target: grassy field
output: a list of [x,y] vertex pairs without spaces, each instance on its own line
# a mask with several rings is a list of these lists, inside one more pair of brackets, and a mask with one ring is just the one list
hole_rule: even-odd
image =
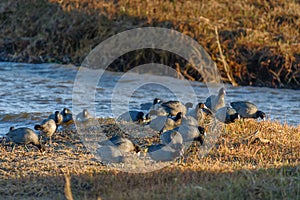
[[[202,147],[197,144],[192,145],[186,153],[183,162],[174,162],[162,169],[146,173],[129,173],[111,168],[102,164],[85,148],[77,132],[73,129],[63,131],[55,134],[52,147],[48,147],[46,153],[42,154],[33,146],[27,153],[22,146],[16,147],[15,151],[11,153],[11,147],[4,144],[0,147],[0,199],[54,199],[116,199],[300,199],[300,166],[299,162],[300,154],[300,126],[292,127],[274,122],[267,121],[259,123],[253,120],[245,121],[238,121],[225,127],[225,131],[220,135],[212,149],[202,158],[197,157]],[[100,120],[108,132],[116,133],[111,120]]]
[[[97,0],[99,1],[87,0],[78,1],[72,0],[35,0],[31,1],[23,0],[3,0],[0,4],[0,61],[9,61],[39,63],[44,62],[71,63],[79,65],[92,49],[104,40],[117,33],[139,27],[153,26],[174,29],[191,37],[201,44],[217,64],[224,82],[241,85],[247,85],[294,88],[299,89],[300,83],[300,29],[300,6],[299,1],[293,0],[286,1],[282,0],[271,1],[263,0],[253,0],[247,1],[239,0],[234,2],[227,0],[193,1],[172,0],[166,1],[158,0],[154,1],[136,0],[131,1],[125,0],[115,1]],[[165,52],[157,51],[142,50],[127,53],[110,65],[112,70],[125,71],[137,65],[150,62],[159,62],[172,67],[188,79],[202,81],[202,76],[184,60],[178,56]]]

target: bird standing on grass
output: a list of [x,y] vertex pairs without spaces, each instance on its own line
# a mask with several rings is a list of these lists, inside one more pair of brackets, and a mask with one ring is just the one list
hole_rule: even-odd
[[182,144],[178,144],[173,147],[163,144],[155,144],[148,146],[148,147],[147,151],[150,156],[151,159],[155,161],[159,161],[164,162],[172,161],[179,157],[183,156],[184,150],[183,146]]
[[215,115],[216,118],[220,121],[227,124],[229,123],[233,123],[235,120],[240,118],[240,116],[235,109],[234,109],[230,107],[227,106],[223,107],[217,110],[216,114]]
[[132,122],[136,122],[142,124],[142,123],[146,123],[150,120],[149,115],[145,115],[143,112],[134,110],[133,110],[126,112],[120,115],[117,119],[117,121],[121,121],[124,120],[122,121]]
[[207,98],[204,104],[206,104],[204,105],[212,111],[215,112],[220,108],[225,106],[225,94],[226,96],[225,87],[224,89],[223,87],[219,90],[218,95],[212,95]]
[[161,143],[169,146],[173,148],[178,144],[182,144],[183,143],[183,139],[181,135],[178,131],[174,130],[170,130],[165,132],[160,135],[160,141]]
[[240,101],[236,102],[231,102],[230,105],[238,112],[242,119],[243,118],[253,118],[255,119],[260,118],[264,120],[265,120],[266,114],[258,109],[256,105],[250,102],[246,101]]
[[153,110],[157,110],[161,103],[163,103],[163,101],[159,98],[155,98],[152,103],[144,103],[140,104],[141,110],[146,110],[148,111]]
[[123,156],[121,151],[117,148],[113,146],[101,146],[103,147],[99,147],[96,151],[96,157],[99,157],[101,161],[108,162],[118,163],[123,162],[124,157]]
[[35,125],[34,128],[36,130],[40,130],[42,134],[40,134],[46,137],[49,138],[49,143],[51,146],[52,142],[52,136],[55,132],[57,128],[55,121],[52,119],[48,119],[50,120],[45,120],[40,124]]
[[125,138],[117,135],[110,138],[110,139],[98,142],[99,145],[104,146],[113,146],[123,153],[131,152],[133,151],[137,153],[140,151],[140,147],[132,142],[132,141],[127,138]]
[[179,101],[169,101],[167,102],[161,103],[160,107],[157,110],[159,114],[160,112],[162,116],[163,115],[176,116],[177,114],[177,113],[181,112],[183,116],[185,116],[187,112],[187,110],[193,106],[191,103],[186,103],[185,105]]
[[[25,148],[28,149],[26,145],[28,144],[31,144],[35,146],[42,152],[46,151],[44,146],[40,141],[38,136],[32,129],[23,127],[19,128],[17,128],[11,127],[9,131],[6,135],[6,138],[10,141],[16,144],[18,144],[25,145]],[[15,147],[15,144],[12,150],[13,151]]]
[[[181,112],[179,112],[175,117],[163,116],[158,116],[150,121],[149,125],[153,130],[158,131],[161,133],[165,132],[163,131],[171,130],[175,128],[181,124],[181,121],[182,117],[183,117]],[[153,114],[155,115],[157,111],[152,110],[149,114],[152,116]]]
[[62,114],[58,111],[55,111],[55,113],[48,116],[48,119],[53,119],[55,122],[57,126],[61,124],[63,122],[63,118]]
[[110,139],[98,142],[100,146],[97,150],[97,155],[95,156],[99,156],[102,161],[114,162],[116,163],[123,162],[124,158],[124,153],[133,152],[139,153],[141,149],[140,148],[139,146],[135,144],[130,140],[126,138],[119,136],[114,136],[110,138]]
[[190,109],[187,114],[187,116],[191,116],[195,118],[198,122],[199,124],[203,124],[204,121],[206,117],[211,116],[209,117],[213,116],[213,115],[212,111],[207,108],[205,108],[205,104],[203,103],[198,103],[194,109]]
[[63,123],[68,124],[72,123],[73,121],[73,116],[71,110],[67,108],[64,108],[61,112],[62,117],[63,115]]
[[78,114],[77,113],[76,120],[76,121],[83,122],[87,122],[88,120],[93,118],[93,116],[89,113],[87,109],[83,109],[83,111]]
[[201,146],[204,142],[204,136],[206,136],[206,133],[204,128],[200,126],[198,126],[198,122],[192,117],[191,116],[187,116],[182,120],[182,124],[178,127],[173,130],[175,130],[179,132],[182,136],[183,140],[183,143],[186,147],[190,145],[191,142],[195,141],[199,141],[201,144]]

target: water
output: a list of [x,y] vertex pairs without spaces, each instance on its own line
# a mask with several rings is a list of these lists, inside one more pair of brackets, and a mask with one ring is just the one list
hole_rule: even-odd
[[[0,135],[4,135],[12,125],[17,127],[26,126],[30,128],[56,110],[61,110],[65,107],[72,108],[72,101],[73,85],[78,71],[77,67],[70,65],[45,64],[0,63]],[[298,126],[300,117],[300,90],[279,89],[275,89],[260,87],[234,87],[226,85],[227,92],[226,101],[230,101],[247,100],[255,103],[260,109],[264,111],[271,120],[278,120],[282,123]],[[111,106],[112,92],[116,92],[115,88],[118,81],[124,85],[129,85],[141,80],[151,77],[150,75],[144,76],[134,74],[120,80],[122,73],[117,73],[107,72],[102,77],[95,89],[96,93],[95,97],[95,101],[90,104],[96,107],[93,113],[96,117],[113,117]],[[132,109],[139,109],[141,103],[152,102],[153,98],[158,97],[168,100],[176,98],[176,95],[166,88],[154,83],[141,86],[134,93],[129,95],[129,107]],[[165,78],[164,81],[174,85],[180,85],[180,89],[178,93],[187,100],[193,97],[186,92],[189,84],[191,84],[197,95],[197,101],[204,101],[209,94],[208,90],[205,84],[196,82],[185,83],[177,79],[171,78]],[[124,107],[123,98],[117,99],[115,104],[117,108]]]

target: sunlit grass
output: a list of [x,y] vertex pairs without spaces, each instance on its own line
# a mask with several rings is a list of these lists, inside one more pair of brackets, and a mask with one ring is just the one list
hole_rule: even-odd
[[[40,153],[35,147],[29,148],[31,152],[26,152],[23,146],[18,146],[13,153],[10,146],[1,146],[0,151],[0,158],[1,162],[0,175],[1,179],[0,196],[4,198],[9,197],[25,198],[38,197],[44,199],[54,196],[58,199],[65,199],[65,191],[71,191],[65,188],[65,175],[70,175],[70,182],[73,199],[89,199],[99,197],[106,199],[174,199],[221,198],[229,199],[234,198],[248,198],[252,199],[263,198],[276,198],[297,199],[300,194],[299,172],[300,144],[300,127],[292,127],[275,122],[257,122],[253,120],[247,120],[246,122],[238,121],[227,126],[224,133],[220,135],[215,145],[208,154],[199,159],[199,144],[192,145],[183,163],[175,162],[162,169],[145,173],[129,173],[117,170],[102,164],[86,149],[76,131],[66,131],[57,133],[53,139],[53,146],[48,148],[45,154]],[[102,130],[106,130],[108,134],[112,134],[114,130],[111,120],[101,120]]]

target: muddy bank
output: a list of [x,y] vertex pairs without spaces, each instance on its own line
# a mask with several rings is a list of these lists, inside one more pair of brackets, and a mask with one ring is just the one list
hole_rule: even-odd
[[[218,1],[207,4],[194,1],[187,3],[183,1],[152,2],[138,1],[122,1],[114,2],[85,0],[80,2],[51,0],[31,1],[20,0],[16,1],[5,0],[0,3],[0,61],[6,61],[36,63],[52,62],[59,63],[70,63],[79,65],[93,48],[106,39],[120,32],[134,28],[149,26],[171,28],[187,35],[199,42],[217,64],[224,82],[242,85],[265,86],[279,88],[300,88],[300,54],[299,15],[300,4],[295,2],[286,2],[280,0],[274,4],[267,1],[257,2],[252,0],[246,4],[242,1],[233,2],[227,1]],[[178,73],[191,80],[203,81],[201,74],[190,65],[183,58],[165,51],[145,49],[128,53],[115,60],[110,66],[111,71],[126,71],[142,63],[156,62],[168,65],[176,69]]]

